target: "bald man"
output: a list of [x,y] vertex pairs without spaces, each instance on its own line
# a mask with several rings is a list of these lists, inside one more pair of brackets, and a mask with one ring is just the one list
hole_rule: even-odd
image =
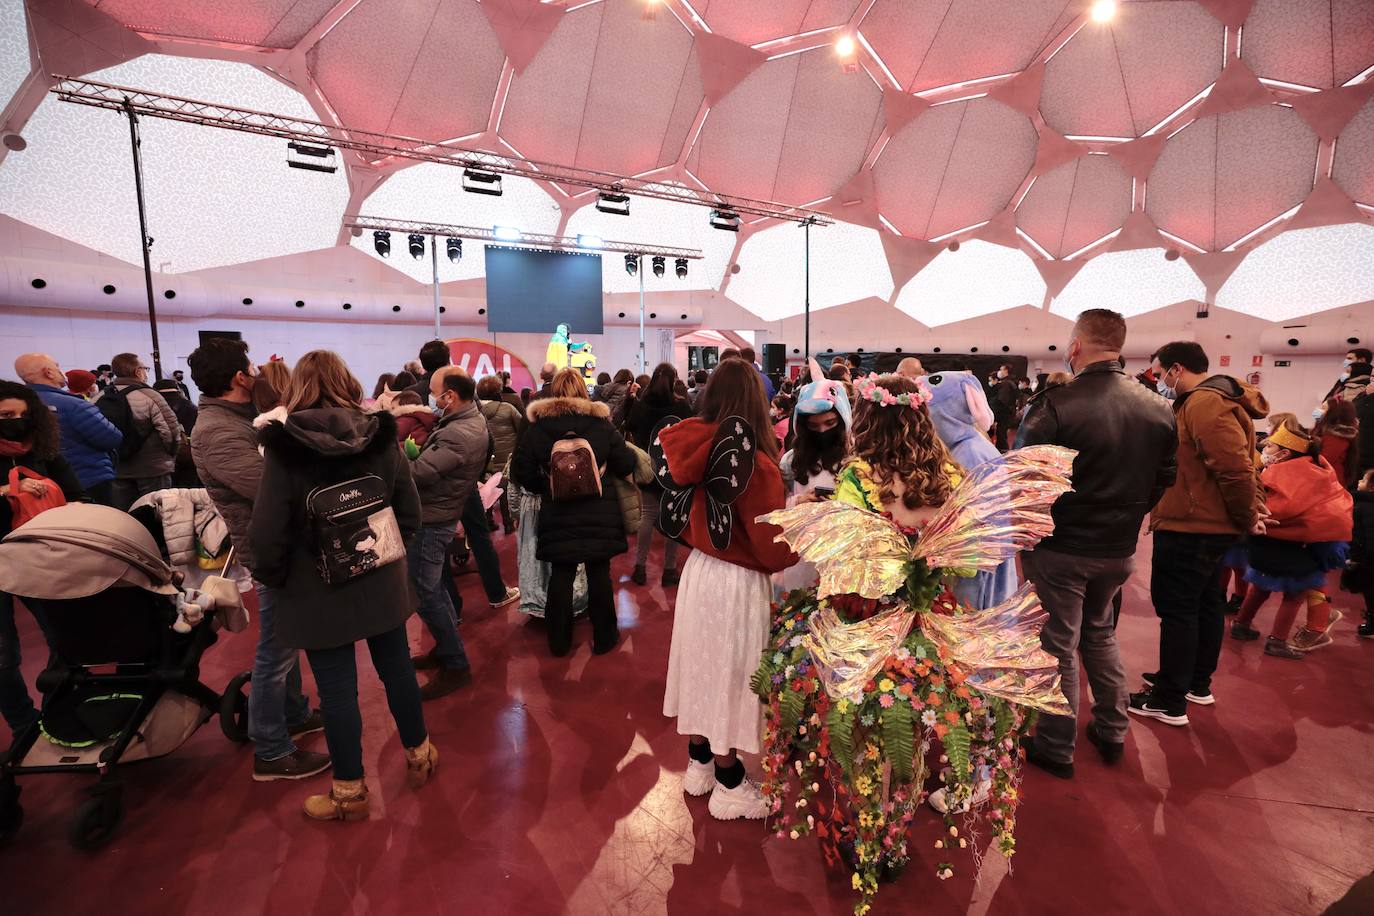
[[71,466],[83,488],[93,501],[106,505],[113,505],[112,487],[115,474],[113,451],[122,441],[122,434],[95,405],[79,395],[64,390],[65,377],[55,359],[44,353],[26,353],[15,360],[15,372],[57,416],[59,426],[61,454]]
[[920,360],[913,357],[908,357],[901,360],[897,367],[896,374],[913,380],[927,374]]

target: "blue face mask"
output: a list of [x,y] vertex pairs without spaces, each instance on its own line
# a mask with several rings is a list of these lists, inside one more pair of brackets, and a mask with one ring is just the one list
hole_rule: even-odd
[[1167,385],[1165,381],[1166,373],[1165,376],[1161,376],[1156,385],[1158,393],[1167,399],[1172,401],[1177,398],[1178,393],[1176,388]]

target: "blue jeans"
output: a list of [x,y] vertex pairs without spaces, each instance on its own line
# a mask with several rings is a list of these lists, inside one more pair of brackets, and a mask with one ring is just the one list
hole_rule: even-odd
[[[8,593],[0,592],[0,713],[15,736],[36,722],[39,716],[21,671],[21,648],[14,615],[15,599]],[[45,636],[47,628],[40,603],[26,599],[25,604],[33,614]]]
[[[324,650],[305,650],[319,691],[327,744],[332,760],[334,780],[355,780],[364,778],[362,751],[362,722],[357,699],[357,672],[355,643]],[[384,685],[390,710],[405,748],[420,747],[427,737],[417,679],[410,657],[405,627],[403,625],[366,639],[373,665]]]
[[467,542],[478,570],[488,601],[493,604],[503,601],[506,595],[506,588],[498,557],[492,541],[485,512],[483,508],[480,494],[475,488],[465,503],[461,518]]
[[276,760],[294,753],[296,749],[288,728],[303,723],[310,715],[309,704],[302,691],[298,650],[282,647],[275,637],[275,610],[276,590],[256,583],[259,607],[259,637],[253,667],[248,710],[248,735],[255,745],[255,756],[264,761]]
[[410,574],[417,593],[419,615],[436,641],[435,655],[444,669],[462,670],[469,668],[470,664],[457,628],[457,611],[443,582],[443,577],[448,575],[447,550],[455,535],[453,525],[424,525],[413,535],[407,546],[407,556]]

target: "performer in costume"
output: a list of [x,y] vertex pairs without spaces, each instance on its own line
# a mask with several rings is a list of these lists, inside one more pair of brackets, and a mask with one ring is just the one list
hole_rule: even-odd
[[547,347],[546,354],[546,362],[551,363],[558,369],[568,368],[569,364],[570,326],[566,324],[559,324]]
[[[966,472],[955,463],[931,426],[925,389],[901,376],[868,377],[856,385],[853,457],[841,473],[834,500],[801,504],[760,518],[783,529],[781,539],[818,568],[818,587],[793,593],[774,614],[773,627],[753,684],[767,706],[763,788],[779,818],[778,836],[818,835],[829,861],[847,860],[859,898],[856,914],[867,912],[881,876],[901,869],[907,860],[906,830],[925,793],[927,754],[936,745],[943,751],[946,819],[950,829],[942,848],[965,848],[953,815],[968,808],[991,825],[1000,851],[1010,856],[1020,785],[1019,739],[1030,729],[1033,710],[1066,713],[1056,660],[1040,647],[1039,633],[1046,617],[1028,584],[999,606],[978,610],[958,604],[948,580],[990,570],[1052,532],[1051,505],[1068,487],[1074,451],[1049,445],[1013,451]],[[935,869],[942,878],[952,874],[951,862],[940,860]],[[982,783],[983,805],[973,797]]]

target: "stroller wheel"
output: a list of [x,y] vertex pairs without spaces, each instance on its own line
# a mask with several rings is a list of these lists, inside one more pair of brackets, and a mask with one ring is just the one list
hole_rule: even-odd
[[222,731],[228,740],[239,743],[248,741],[248,697],[245,688],[251,680],[251,671],[245,671],[232,678],[222,695],[219,715]]
[[80,807],[68,833],[69,841],[76,849],[93,850],[105,845],[113,836],[122,820],[123,813],[122,792],[117,786],[102,786]]

